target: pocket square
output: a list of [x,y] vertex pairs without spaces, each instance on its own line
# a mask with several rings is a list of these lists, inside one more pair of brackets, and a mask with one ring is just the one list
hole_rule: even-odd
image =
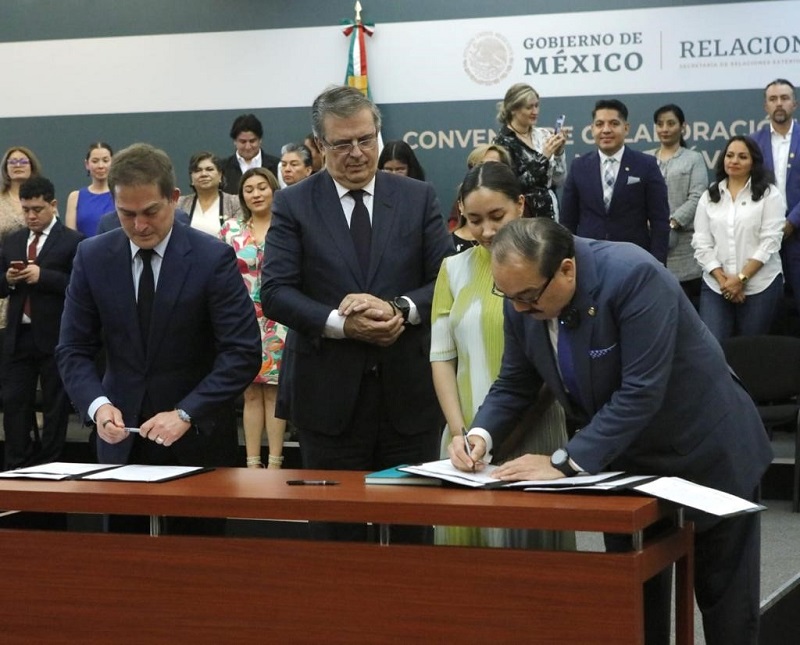
[[641,178],[633,176],[628,176],[627,179],[627,185],[629,185],[636,184],[641,182]]
[[618,343],[614,343],[614,344],[606,348],[589,350],[589,354],[590,358],[595,359],[603,357],[607,355],[617,347]]

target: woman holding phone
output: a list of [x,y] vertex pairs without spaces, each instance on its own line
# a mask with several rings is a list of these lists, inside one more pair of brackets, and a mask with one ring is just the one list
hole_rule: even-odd
[[[497,104],[498,109],[497,120],[502,126],[500,133],[495,137],[494,142],[508,150],[512,160],[512,167],[522,186],[525,199],[525,217],[541,217],[558,218],[558,203],[553,189],[562,184],[567,173],[565,157],[566,137],[561,127],[555,134],[546,128],[536,127],[540,106],[540,97],[530,85],[519,83],[509,87],[503,100]],[[563,117],[559,118],[562,127]]]

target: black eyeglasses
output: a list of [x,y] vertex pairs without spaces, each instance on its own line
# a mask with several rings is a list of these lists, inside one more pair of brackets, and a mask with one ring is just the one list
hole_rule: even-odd
[[374,149],[377,145],[378,141],[377,133],[348,142],[338,142],[332,143],[321,138],[323,145],[336,155],[344,156],[352,153],[356,146],[362,151]]
[[552,274],[538,292],[535,297],[531,297],[509,296],[498,289],[494,283],[490,292],[496,296],[504,298],[516,303],[527,306],[532,306],[538,304],[538,302],[544,294],[549,285],[555,276]]

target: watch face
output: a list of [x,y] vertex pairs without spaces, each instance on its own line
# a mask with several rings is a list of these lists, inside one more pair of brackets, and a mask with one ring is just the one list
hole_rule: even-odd
[[557,467],[563,465],[568,462],[569,456],[565,449],[558,449],[552,454],[551,461],[552,465]]

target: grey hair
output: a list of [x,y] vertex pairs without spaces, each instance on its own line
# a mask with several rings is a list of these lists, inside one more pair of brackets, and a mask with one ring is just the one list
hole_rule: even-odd
[[297,154],[303,162],[305,166],[310,167],[312,166],[312,157],[311,152],[307,146],[303,144],[287,143],[281,149],[281,157],[286,154],[291,153]]
[[503,226],[497,233],[492,242],[492,259],[499,264],[503,264],[513,255],[519,255],[536,266],[542,276],[553,276],[564,259],[574,257],[575,251],[573,234],[567,229],[549,218],[530,218],[514,220]]
[[328,115],[340,118],[350,118],[366,108],[371,111],[376,131],[380,131],[381,123],[381,115],[376,105],[358,90],[348,86],[331,86],[318,96],[312,104],[312,128],[314,136],[319,140],[325,139],[324,126],[324,120]]

